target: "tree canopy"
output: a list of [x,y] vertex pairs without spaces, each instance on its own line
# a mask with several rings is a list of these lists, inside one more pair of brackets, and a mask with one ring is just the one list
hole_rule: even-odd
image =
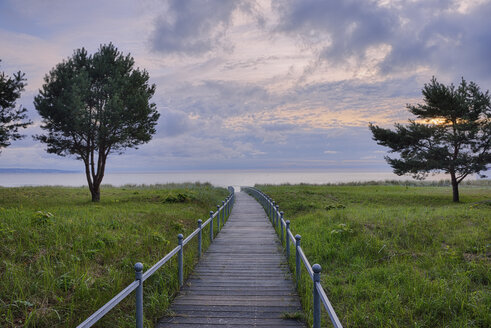
[[10,145],[11,141],[20,139],[24,136],[19,133],[19,129],[27,127],[32,122],[27,119],[27,109],[21,106],[16,109],[16,102],[20,97],[26,85],[25,75],[19,71],[11,77],[7,76],[4,72],[0,72],[0,150]]
[[47,145],[47,151],[61,156],[73,155],[84,162],[86,175],[93,202],[100,199],[100,187],[104,174],[107,156],[111,153],[121,153],[128,148],[135,148],[151,140],[159,115],[155,104],[150,101],[155,92],[155,84],[149,84],[149,75],[147,71],[134,68],[134,60],[129,54],[125,56],[112,44],[101,46],[96,53],[90,56],[84,48],[75,50],[72,56],[55,67],[44,78],[45,83],[33,102],[42,119],[42,127],[47,133],[35,137]]
[[447,86],[438,82],[434,76],[429,84],[425,84],[422,90],[424,104],[408,105],[408,110],[418,118],[410,119],[408,125],[395,124],[395,130],[386,129],[372,124],[369,127],[373,135],[373,139],[379,144],[390,148],[390,152],[400,153],[398,158],[385,157],[387,161],[398,175],[409,173],[418,178],[423,179],[431,172],[442,172],[450,174],[453,191],[453,201],[459,202],[458,184],[471,174],[478,174],[483,177],[487,167],[491,162],[491,104],[489,91],[482,92],[477,84],[473,82],[468,83],[463,79],[458,87],[451,84]]

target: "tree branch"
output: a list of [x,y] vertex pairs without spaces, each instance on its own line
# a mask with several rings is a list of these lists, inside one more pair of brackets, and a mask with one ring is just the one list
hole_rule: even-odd
[[465,177],[467,177],[469,173],[470,172],[467,172],[463,174],[459,177],[457,177],[457,183],[459,183],[465,179]]

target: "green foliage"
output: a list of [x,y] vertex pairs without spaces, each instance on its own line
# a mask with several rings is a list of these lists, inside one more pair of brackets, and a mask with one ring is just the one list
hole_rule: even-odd
[[[348,185],[305,185],[259,186],[279,204],[285,218],[291,221],[292,233],[302,235],[302,247],[311,264],[318,263],[322,266],[321,280],[326,292],[344,327],[434,327],[438,328],[491,327],[491,291],[489,287],[491,280],[491,208],[488,204],[491,200],[491,185],[488,180],[473,184],[467,183],[462,185],[465,191],[461,203],[447,203],[446,194],[452,189],[448,184],[412,183],[398,182],[392,185],[388,183]],[[308,321],[311,325],[312,291],[312,281],[303,267],[299,291]],[[305,201],[312,205],[308,211],[296,211],[300,201]],[[344,204],[345,208],[326,210],[326,204]],[[329,327],[327,313],[323,311],[323,327]],[[289,266],[295,270],[293,251]]]
[[[229,194],[224,188],[213,188],[210,184],[172,184],[153,186],[126,186],[119,188],[102,186],[106,196],[100,203],[93,203],[87,200],[88,188],[40,187],[0,188],[0,327],[75,327],[134,280],[134,263],[143,262],[145,271],[158,261],[177,245],[177,233],[183,233],[186,237],[196,228],[198,219],[207,219],[211,210]],[[177,269],[175,260],[171,260],[154,275],[144,282],[145,326],[149,327],[164,314],[177,290]],[[96,327],[134,327],[134,298],[130,295],[98,323]],[[196,262],[197,241],[195,237],[184,249],[185,273],[189,274]],[[165,203],[161,200],[171,194],[193,195],[195,199],[182,203]],[[204,247],[208,247],[208,238],[203,238]],[[207,226],[203,234],[207,236],[209,231]]]
[[37,211],[34,215],[32,221],[35,224],[44,224],[51,223],[53,220],[54,216],[53,214],[49,212]]
[[89,55],[85,49],[77,49],[71,57],[59,64],[45,76],[45,83],[33,102],[43,121],[41,128],[48,133],[35,137],[47,145],[47,151],[61,156],[73,155],[84,162],[89,187],[94,201],[99,201],[99,187],[103,178],[107,156],[111,153],[121,153],[128,148],[135,148],[151,140],[159,115],[155,104],[150,101],[155,92],[155,85],[149,85],[149,76],[146,70],[134,69],[134,60],[130,55],[124,56],[112,43],[108,45],[102,45],[95,54]]
[[293,320],[299,321],[302,322],[306,322],[306,318],[304,313],[302,312],[283,312],[281,316],[282,319]]
[[188,192],[183,192],[185,193],[179,192],[177,194],[173,193],[169,193],[166,197],[165,196],[164,203],[183,203],[188,202],[195,199],[195,197],[192,193]]
[[338,209],[342,209],[346,208],[346,206],[342,204],[330,204],[326,206],[325,209],[328,210]]
[[16,109],[16,102],[20,97],[26,85],[25,81],[24,74],[19,71],[11,77],[8,77],[4,72],[0,72],[0,150],[10,145],[10,141],[21,139],[23,136],[18,132],[20,128],[25,128],[33,122],[28,120],[26,115],[27,109],[21,106]]
[[369,127],[373,135],[373,139],[379,144],[390,148],[391,152],[400,153],[398,158],[385,157],[387,161],[393,168],[395,173],[399,175],[411,173],[414,177],[424,179],[430,171],[441,171],[450,174],[453,187],[454,201],[459,201],[458,184],[469,175],[486,171],[491,161],[491,99],[488,91],[484,92],[473,82],[467,83],[463,78],[458,88],[453,85],[445,86],[433,78],[430,83],[425,85],[422,91],[424,98],[424,104],[408,105],[408,110],[420,120],[410,120],[408,125],[395,124],[395,131],[370,124]]
[[339,223],[341,224],[337,224],[333,230],[332,229],[331,234],[339,234],[337,235],[348,234],[353,233],[353,229],[350,228],[350,227],[343,223]]

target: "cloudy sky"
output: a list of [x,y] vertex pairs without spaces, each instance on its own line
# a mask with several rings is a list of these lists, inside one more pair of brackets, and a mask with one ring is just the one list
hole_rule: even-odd
[[151,142],[135,150],[108,157],[108,169],[114,171],[145,171],[213,169],[322,169],[391,170],[384,160],[385,150],[372,140],[367,126],[370,121],[387,127],[410,118],[405,104],[421,102],[421,87],[435,75],[443,83],[459,83],[461,77],[477,82],[484,90],[491,89],[491,0],[354,0],[338,1],[316,0],[140,0],[101,0],[79,1],[53,0],[0,0],[0,70],[10,74],[18,70],[26,73],[28,85],[19,103],[27,108],[34,125],[25,130],[26,138],[15,142],[0,153],[0,167],[49,168],[82,170],[81,163],[72,158],[63,158],[47,154],[43,145],[33,141],[32,135],[41,133],[40,120],[33,106],[33,99],[42,85],[44,75],[58,63],[72,55],[74,49],[85,47],[92,54],[102,44],[112,42],[124,53],[131,53],[138,67],[146,69],[158,88],[153,99],[161,115],[156,134]]

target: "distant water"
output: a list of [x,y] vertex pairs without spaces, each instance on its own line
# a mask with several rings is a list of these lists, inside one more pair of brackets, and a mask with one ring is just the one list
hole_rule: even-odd
[[[395,180],[413,180],[410,176],[398,176],[390,172],[355,172],[341,171],[337,172],[329,171],[213,171],[181,172],[139,173],[107,173],[104,178],[103,183],[118,186],[129,184],[158,184],[192,182],[208,182],[216,186],[252,186],[256,184],[279,184],[288,183],[292,184],[305,183],[317,184]],[[0,173],[0,186],[9,187],[50,185],[73,186],[85,186],[87,182],[83,173]],[[430,176],[426,180],[441,180],[449,177],[442,175]]]

